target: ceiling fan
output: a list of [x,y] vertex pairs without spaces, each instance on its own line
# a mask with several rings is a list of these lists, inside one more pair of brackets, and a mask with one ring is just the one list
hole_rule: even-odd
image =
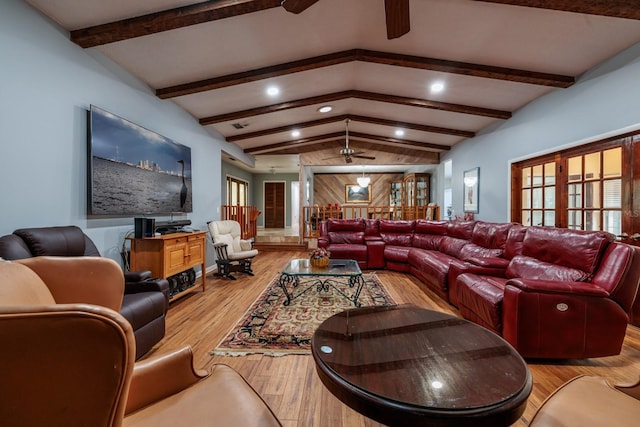
[[352,163],[353,158],[360,158],[364,159],[375,160],[375,157],[367,156],[362,155],[362,152],[357,152],[349,147],[349,135],[348,126],[350,119],[346,118],[345,123],[346,128],[345,135],[345,147],[340,150],[339,156],[335,156],[323,159],[323,160],[327,160],[339,157],[341,156],[345,158],[345,163]]
[[[409,5],[409,0],[385,0],[385,10],[387,34],[388,39],[398,38],[409,32],[410,28]],[[319,0],[283,0],[281,4],[288,12],[299,14]]]

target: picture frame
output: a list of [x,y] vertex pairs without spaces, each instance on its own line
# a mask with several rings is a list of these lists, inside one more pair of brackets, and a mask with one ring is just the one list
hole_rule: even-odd
[[345,203],[371,203],[372,187],[370,183],[367,187],[361,187],[356,184],[345,184]]
[[463,172],[463,211],[466,213],[479,213],[479,181],[480,167],[475,167],[477,168],[470,169]]

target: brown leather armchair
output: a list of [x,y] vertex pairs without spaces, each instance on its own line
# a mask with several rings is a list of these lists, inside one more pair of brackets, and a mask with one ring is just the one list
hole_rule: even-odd
[[640,380],[628,385],[612,385],[603,377],[581,375],[572,379],[553,392],[542,404],[532,419],[529,425],[533,427],[599,427],[604,426],[627,427],[636,427],[640,419]]
[[125,282],[118,264],[109,259],[94,257],[69,258],[65,257],[38,257],[12,262],[0,261],[0,338],[4,344],[0,355],[0,365],[4,367],[2,375],[2,388],[7,391],[0,400],[0,419],[3,425],[136,426],[281,426],[272,411],[255,391],[236,371],[225,365],[215,365],[211,373],[194,369],[191,349],[186,347],[168,354],[135,363],[135,341],[131,324],[117,312]]
[[[165,317],[168,309],[169,295],[169,283],[164,279],[157,279],[151,278],[151,271],[124,272],[125,286],[119,311],[129,322],[133,328],[136,340],[136,359],[140,358],[165,336]],[[58,227],[26,228],[16,230],[11,234],[0,237],[0,258],[11,260],[23,259],[38,256],[100,256],[99,251],[91,240],[78,226],[60,226]]]

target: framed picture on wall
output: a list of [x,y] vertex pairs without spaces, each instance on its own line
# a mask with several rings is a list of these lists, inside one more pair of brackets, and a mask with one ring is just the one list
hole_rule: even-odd
[[371,203],[371,183],[366,187],[361,187],[356,184],[345,184],[345,203]]
[[477,167],[463,172],[463,193],[464,197],[463,210],[466,213],[479,213],[479,167]]

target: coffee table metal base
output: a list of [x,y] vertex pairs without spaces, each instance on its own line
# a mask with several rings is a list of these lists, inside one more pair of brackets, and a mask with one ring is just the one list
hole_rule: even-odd
[[348,287],[356,290],[352,295],[349,295],[337,286],[341,283],[334,276],[325,278],[321,276],[306,280],[301,280],[299,276],[294,276],[282,273],[279,279],[279,285],[282,289],[287,299],[283,302],[286,307],[296,298],[304,294],[311,289],[315,287],[317,292],[328,292],[332,288],[341,295],[351,301],[357,307],[362,306],[358,299],[364,285],[365,281],[362,275],[348,277]]

